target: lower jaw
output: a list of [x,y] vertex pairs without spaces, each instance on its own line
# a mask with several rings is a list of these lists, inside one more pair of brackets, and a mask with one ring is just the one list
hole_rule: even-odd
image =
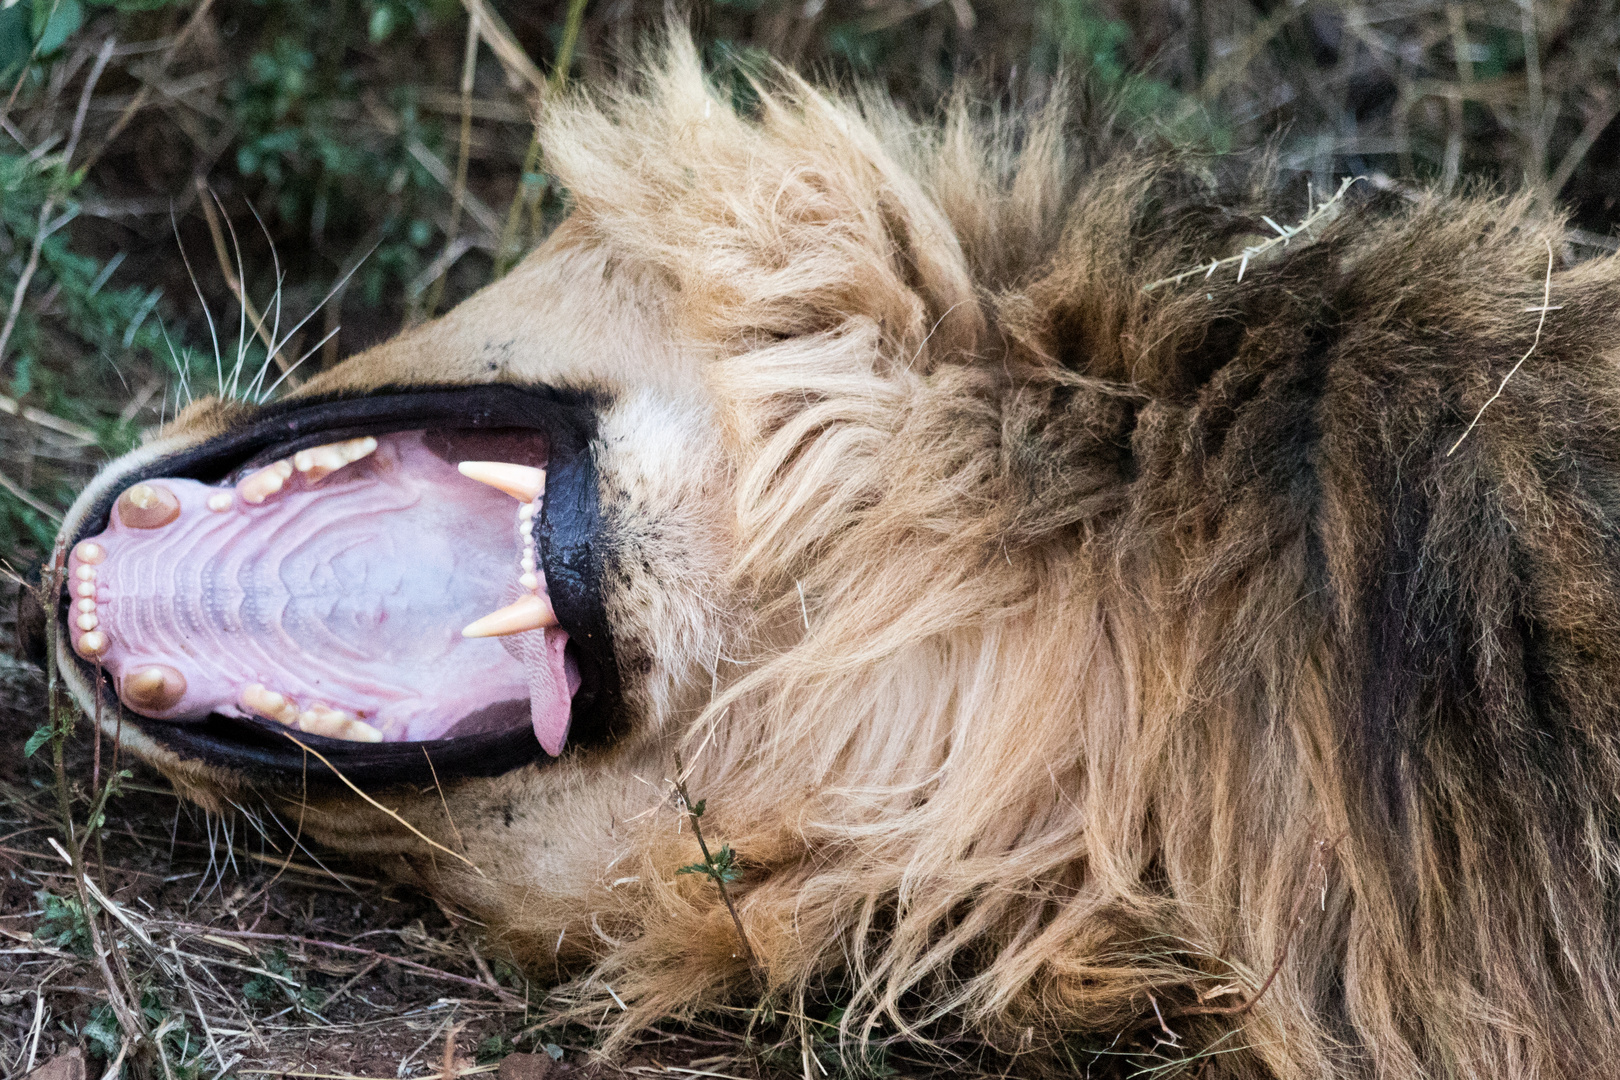
[[[573,702],[564,701],[561,724],[571,743],[588,745],[605,737],[616,684],[605,620],[590,576],[577,571],[594,563],[595,478],[586,443],[591,411],[585,403],[512,388],[492,387],[392,394],[355,402],[326,402],[285,407],[263,429],[242,431],[169,461],[157,462],[127,480],[177,476],[215,487],[326,437],[355,438],[358,430],[388,438],[391,432],[438,427],[434,421],[464,424],[470,412],[480,418],[478,428],[456,427],[458,433],[487,441],[498,426],[549,442],[548,503],[558,490],[569,496],[569,514],[546,513],[536,530],[545,553],[563,556],[568,588],[554,598],[562,623],[548,633],[565,641]],[[310,764],[306,748],[352,779],[415,780],[438,775],[494,775],[542,757],[526,707],[521,665],[506,659],[505,673],[472,690],[458,685],[452,657],[465,611],[455,611],[448,621],[439,691],[449,686],[449,696],[409,718],[396,706],[389,723],[372,725],[385,741],[359,742],[272,718],[226,702],[210,699],[176,712],[139,719],[140,730],[179,756],[254,774],[304,773]],[[111,709],[123,677],[109,655],[101,666],[70,660]],[[92,538],[115,513],[110,492],[81,519],[77,539]],[[72,610],[63,612],[63,653],[77,637]],[[468,599],[473,610],[506,597],[497,592]],[[310,434],[278,445],[274,436],[293,428]],[[232,672],[237,682],[260,671],[253,664]],[[351,714],[367,707],[352,696],[342,703]],[[411,661],[431,666],[435,657],[417,654]]]

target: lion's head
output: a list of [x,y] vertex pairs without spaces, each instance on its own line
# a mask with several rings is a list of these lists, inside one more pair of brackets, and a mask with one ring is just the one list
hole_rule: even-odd
[[750,988],[746,949],[713,881],[677,870],[701,857],[671,782],[705,801],[705,836],[739,853],[730,895],[770,989],[791,994],[836,977],[856,1030],[954,1016],[1017,1047],[1174,1029],[1221,1075],[1577,1075],[1620,1055],[1620,711],[1620,455],[1613,450],[1620,271],[1609,261],[1553,271],[1558,232],[1517,201],[1310,201],[1288,218],[1244,209],[1195,168],[1089,159],[1057,107],[1011,116],[960,98],[937,124],[916,124],[872,96],[838,99],[782,74],[742,110],[706,82],[691,46],[679,37],[635,84],[546,103],[541,131],[548,169],[572,192],[572,214],[527,262],[446,316],[352,359],[270,406],[202,400],[91,484],[64,523],[55,657],[82,706],[199,801],[264,800],[326,843],[370,857],[475,913],[532,969],[578,971],[634,1025]]

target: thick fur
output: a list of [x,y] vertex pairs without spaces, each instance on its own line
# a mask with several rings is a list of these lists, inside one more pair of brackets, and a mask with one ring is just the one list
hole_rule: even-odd
[[[609,605],[629,681],[629,737],[546,768],[446,785],[452,829],[436,791],[394,793],[390,805],[481,867],[469,871],[360,805],[262,791],[326,841],[370,854],[476,914],[531,971],[564,975],[581,1009],[613,1005],[620,1032],[752,991],[731,919],[711,881],[674,872],[697,855],[668,785],[679,750],[709,838],[741,852],[738,912],[779,1001],[837,986],[851,1035],[893,1034],[949,1018],[1015,1049],[1142,1047],[1171,1028],[1208,1077],[1620,1076],[1620,262],[1567,262],[1558,225],[1517,199],[1349,199],[1339,216],[1250,263],[1146,290],[1150,282],[1240,250],[1307,209],[1274,195],[1246,201],[1189,167],[1128,156],[1097,164],[1067,136],[1062,109],[1009,117],[959,100],[938,125],[917,125],[874,99],[837,99],[782,74],[741,112],[705,82],[691,46],[679,37],[636,83],[547,103],[541,128],[548,165],[574,196],[573,216],[520,270],[440,321],[336,369],[309,390],[500,379],[594,387],[609,395],[599,445],[613,549]],[[185,782],[203,798],[240,797],[236,779],[190,772]]]

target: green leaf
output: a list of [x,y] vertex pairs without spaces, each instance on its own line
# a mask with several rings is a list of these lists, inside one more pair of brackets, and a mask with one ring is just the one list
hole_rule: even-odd
[[392,34],[396,21],[396,15],[392,7],[388,5],[380,5],[372,12],[368,27],[368,36],[373,43],[380,43],[384,41]]
[[83,25],[84,13],[80,0],[35,0],[33,24],[38,52],[42,57],[56,52]]
[[31,9],[20,4],[15,4],[0,11],[0,77],[11,79],[28,60],[32,50],[31,19]]
[[25,758],[30,757],[49,741],[52,735],[52,726],[48,723],[39,727],[25,742],[23,751]]
[[679,875],[684,874],[697,873],[712,877],[712,869],[705,863],[692,863],[680,867],[675,871]]
[[693,818],[701,818],[704,814],[706,806],[706,799],[702,799],[693,804],[689,804],[689,812]]

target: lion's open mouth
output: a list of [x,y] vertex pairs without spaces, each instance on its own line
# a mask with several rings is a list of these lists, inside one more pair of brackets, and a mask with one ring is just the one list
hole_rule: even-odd
[[[425,417],[401,394],[391,410],[340,402],[288,408],[258,423],[260,438],[235,437],[133,476],[69,550],[63,626],[74,653],[98,669],[125,708],[156,721],[184,742],[186,729],[254,742],[283,732],[328,749],[359,744],[506,747],[524,733],[555,757],[567,743],[582,679],[580,649],[570,642],[581,609],[580,552],[557,540],[558,522],[547,506],[557,494],[578,503],[579,439],[561,438],[562,489],[546,484],[559,443],[543,424],[507,425],[500,420],[524,413],[521,391],[441,391]],[[494,394],[501,407],[464,408]],[[601,625],[588,625],[583,637],[600,638]],[[548,580],[548,558],[562,589]]]

